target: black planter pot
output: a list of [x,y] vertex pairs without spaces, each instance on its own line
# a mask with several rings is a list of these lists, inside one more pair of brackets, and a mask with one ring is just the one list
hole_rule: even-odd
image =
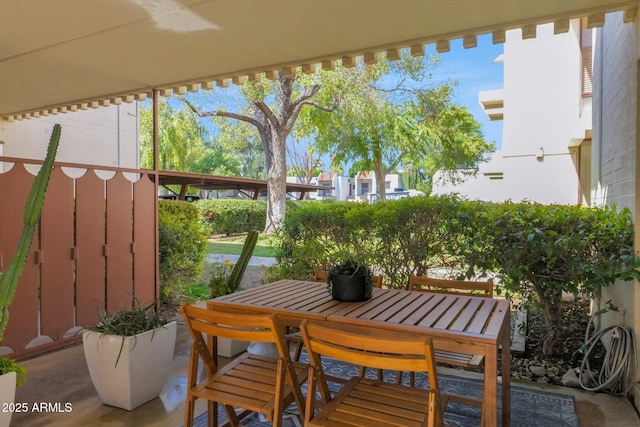
[[331,286],[332,298],[336,300],[348,302],[356,302],[371,299],[371,285],[367,283],[366,275],[342,275],[338,274],[332,276],[331,281],[332,281]]

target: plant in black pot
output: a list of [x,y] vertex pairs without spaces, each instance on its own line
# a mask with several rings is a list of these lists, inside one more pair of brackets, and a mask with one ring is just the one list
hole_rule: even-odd
[[373,283],[369,266],[357,258],[352,256],[343,258],[339,263],[334,265],[329,269],[328,282],[331,289],[332,298],[340,301],[353,302],[369,300],[372,296]]

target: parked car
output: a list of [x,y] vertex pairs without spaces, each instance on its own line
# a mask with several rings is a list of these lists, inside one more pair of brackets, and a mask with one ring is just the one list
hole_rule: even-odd
[[[165,194],[163,195],[159,195],[158,198],[164,200],[179,200],[179,198],[177,194]],[[192,195],[188,194],[189,195],[185,195],[185,199],[184,200],[188,202],[194,202],[201,199],[200,196],[196,195]]]

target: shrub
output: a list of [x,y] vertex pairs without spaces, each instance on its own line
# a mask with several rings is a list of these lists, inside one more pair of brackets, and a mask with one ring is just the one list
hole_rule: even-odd
[[333,264],[346,252],[355,255],[371,266],[374,273],[385,275],[385,284],[404,289],[409,273],[421,275],[436,273],[457,278],[475,278],[497,273],[501,278],[497,291],[509,297],[514,294],[527,297],[533,293],[542,307],[548,331],[544,347],[545,354],[551,355],[560,326],[560,302],[562,293],[594,292],[619,280],[630,280],[639,276],[640,260],[633,251],[633,228],[629,211],[612,208],[588,208],[530,203],[508,203],[494,204],[461,200],[456,197],[411,198],[368,205],[346,202],[331,202],[299,204],[296,209],[289,211],[283,227],[278,232],[279,247],[276,266],[269,270],[269,278],[308,278],[324,259]]
[[203,228],[208,235],[215,234],[225,234],[227,235],[245,233],[255,229],[260,230],[264,229],[266,221],[266,201],[258,200],[211,199],[196,201],[196,205],[200,211],[201,223]]
[[199,212],[193,203],[174,201],[159,201],[159,246],[161,295],[163,302],[171,304],[180,302],[183,289],[187,284],[197,281],[201,273],[202,264],[206,251],[206,240],[202,234],[199,222]]
[[633,228],[629,210],[617,211],[612,207],[596,208],[587,208],[576,206],[544,205],[533,203],[504,203],[486,207],[484,211],[486,222],[492,229],[492,247],[481,262],[473,261],[483,267],[500,273],[503,286],[507,292],[515,292],[525,295],[529,289],[533,290],[541,307],[547,330],[543,350],[544,355],[552,355],[561,326],[561,300],[563,292],[576,294],[597,292],[601,287],[611,285],[618,279],[629,280],[638,275],[638,259],[633,255]]

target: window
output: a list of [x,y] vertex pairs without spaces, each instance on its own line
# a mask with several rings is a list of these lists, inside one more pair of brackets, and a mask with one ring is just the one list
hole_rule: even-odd
[[369,183],[361,183],[360,191],[360,195],[361,195],[365,194],[369,192]]
[[592,78],[593,40],[593,29],[587,28],[587,18],[583,18],[581,21],[581,37],[580,41],[581,45],[581,58],[582,62],[581,67],[581,88],[583,97],[588,97],[592,96]]

